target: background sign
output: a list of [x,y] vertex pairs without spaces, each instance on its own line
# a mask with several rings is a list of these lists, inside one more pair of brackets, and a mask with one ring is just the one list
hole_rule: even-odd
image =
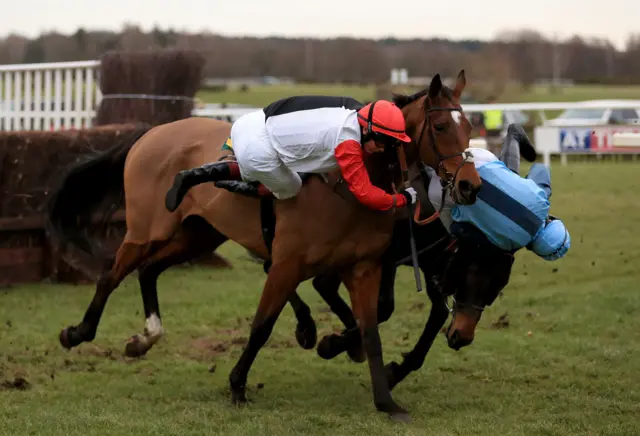
[[640,127],[632,126],[601,126],[591,128],[577,127],[559,128],[559,143],[561,152],[576,152],[595,151],[599,152],[608,151],[613,151],[613,147],[612,142],[614,133],[624,132],[635,133],[640,133]]

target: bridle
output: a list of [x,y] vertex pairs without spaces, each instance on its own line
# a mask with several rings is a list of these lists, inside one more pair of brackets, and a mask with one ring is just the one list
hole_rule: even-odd
[[[452,189],[454,186],[460,169],[467,163],[473,163],[473,157],[472,153],[466,150],[459,153],[448,155],[443,155],[438,148],[435,135],[431,126],[430,114],[437,111],[460,112],[462,115],[462,108],[458,106],[449,108],[447,107],[434,107],[426,109],[425,114],[425,118],[422,124],[422,127],[417,144],[419,148],[428,125],[429,127],[429,137],[431,144],[431,146],[438,159],[436,173],[442,170],[444,174],[444,177],[440,177],[443,188],[443,194],[448,189]],[[462,157],[462,161],[453,174],[449,173],[444,166],[444,161],[460,156]]]
[[[437,219],[445,204],[446,191],[454,189],[455,184],[460,170],[466,163],[474,163],[472,153],[466,150],[461,152],[449,155],[443,155],[438,148],[435,134],[431,126],[431,120],[430,113],[438,111],[446,111],[450,112],[459,111],[462,115],[462,108],[458,106],[455,107],[433,107],[425,110],[425,117],[422,123],[420,134],[416,143],[419,148],[421,144],[428,125],[429,127],[429,137],[432,148],[438,160],[436,171],[437,175],[441,170],[444,176],[440,176],[442,187],[443,186],[440,210],[427,220],[419,221],[419,207],[415,208],[415,221],[419,224],[425,224]],[[446,295],[439,286],[438,288],[448,312],[453,313],[456,305],[461,306],[471,306],[478,311],[482,312],[485,308],[476,305],[464,303],[457,303],[454,294]],[[366,139],[371,139],[378,140],[376,132],[373,131],[373,126],[381,127],[387,130],[391,130],[386,127],[377,125],[372,118],[375,101],[370,106],[366,119],[358,114],[358,116],[366,120],[368,131]],[[458,166],[453,174],[449,173],[444,166],[444,161],[457,157],[462,157],[462,161]],[[444,237],[422,249],[420,253],[430,250],[441,243],[447,237]],[[412,257],[410,256],[396,263],[397,266]],[[453,299],[453,304],[449,306],[448,301],[449,296]],[[423,182],[425,180],[422,168],[420,171]],[[402,146],[398,143],[396,143],[400,153]],[[403,168],[403,172],[406,172],[406,168]],[[403,162],[400,158],[401,167]],[[425,167],[424,163],[421,164]]]
[[[448,192],[453,192],[459,171],[467,163],[473,163],[473,154],[467,150],[457,153],[449,155],[443,155],[438,148],[435,135],[431,126],[430,114],[437,111],[460,112],[462,115],[462,108],[458,106],[454,107],[433,107],[425,110],[425,117],[422,123],[422,127],[420,134],[416,143],[419,149],[428,125],[429,127],[429,138],[431,143],[431,147],[436,155],[438,161],[435,172],[440,176],[440,180],[443,189],[442,190],[440,208],[427,218],[420,220],[420,208],[418,203],[416,206],[413,219],[419,225],[425,225],[431,223],[439,217],[445,205],[445,199]],[[444,160],[462,156],[462,161],[458,166],[454,174],[449,173],[444,166]],[[426,165],[420,160],[421,165],[420,174],[421,178],[425,179]],[[438,174],[440,170],[444,173],[444,178]],[[427,190],[429,186],[424,186]]]

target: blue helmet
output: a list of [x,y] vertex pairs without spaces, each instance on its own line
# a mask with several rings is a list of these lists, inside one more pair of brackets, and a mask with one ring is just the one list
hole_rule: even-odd
[[550,220],[538,235],[531,243],[531,251],[546,260],[551,261],[562,258],[567,252],[570,247],[571,240],[569,233],[561,220],[550,217]]

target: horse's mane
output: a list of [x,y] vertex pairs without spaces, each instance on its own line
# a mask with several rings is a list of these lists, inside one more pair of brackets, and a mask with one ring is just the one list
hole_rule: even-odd
[[[410,95],[393,93],[393,97],[392,99],[393,103],[401,109],[409,104],[410,104],[424,96],[428,94],[429,90],[429,87],[427,87],[415,93]],[[446,98],[451,101],[453,100],[453,91],[448,87],[443,85],[441,91],[442,95]]]

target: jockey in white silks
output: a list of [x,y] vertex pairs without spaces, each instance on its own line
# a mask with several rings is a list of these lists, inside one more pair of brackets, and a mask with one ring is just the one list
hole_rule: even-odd
[[394,103],[379,99],[365,106],[350,97],[318,96],[293,96],[276,101],[264,108],[244,115],[233,124],[228,142],[233,150],[236,161],[220,161],[178,172],[166,197],[166,206],[169,211],[175,211],[190,188],[202,183],[211,182],[230,191],[257,197],[274,197],[282,200],[296,197],[302,186],[301,173],[324,173],[339,169],[348,188],[362,204],[374,210],[385,210],[404,207],[416,202],[416,191],[409,187],[395,194],[390,194],[372,184],[364,163],[366,154],[383,152],[386,147],[394,147],[412,140],[405,134],[405,122],[403,113]]
[[[567,253],[571,241],[569,233],[562,221],[549,215],[551,191],[550,171],[547,167],[539,163],[533,164],[528,175],[524,178],[519,175],[520,154],[517,141],[507,138],[500,157],[508,163],[509,167],[488,150],[477,148],[470,148],[479,175],[483,183],[475,204],[467,206],[455,204],[449,195],[445,195],[445,204],[440,212],[441,222],[453,236],[474,235],[485,240],[500,250],[512,254],[525,247],[543,259],[550,261],[560,259]],[[427,168],[430,178],[428,193],[430,201],[436,210],[440,209],[443,189],[440,179],[431,169]],[[521,129],[518,134],[526,136],[519,126],[511,125],[511,132]]]

